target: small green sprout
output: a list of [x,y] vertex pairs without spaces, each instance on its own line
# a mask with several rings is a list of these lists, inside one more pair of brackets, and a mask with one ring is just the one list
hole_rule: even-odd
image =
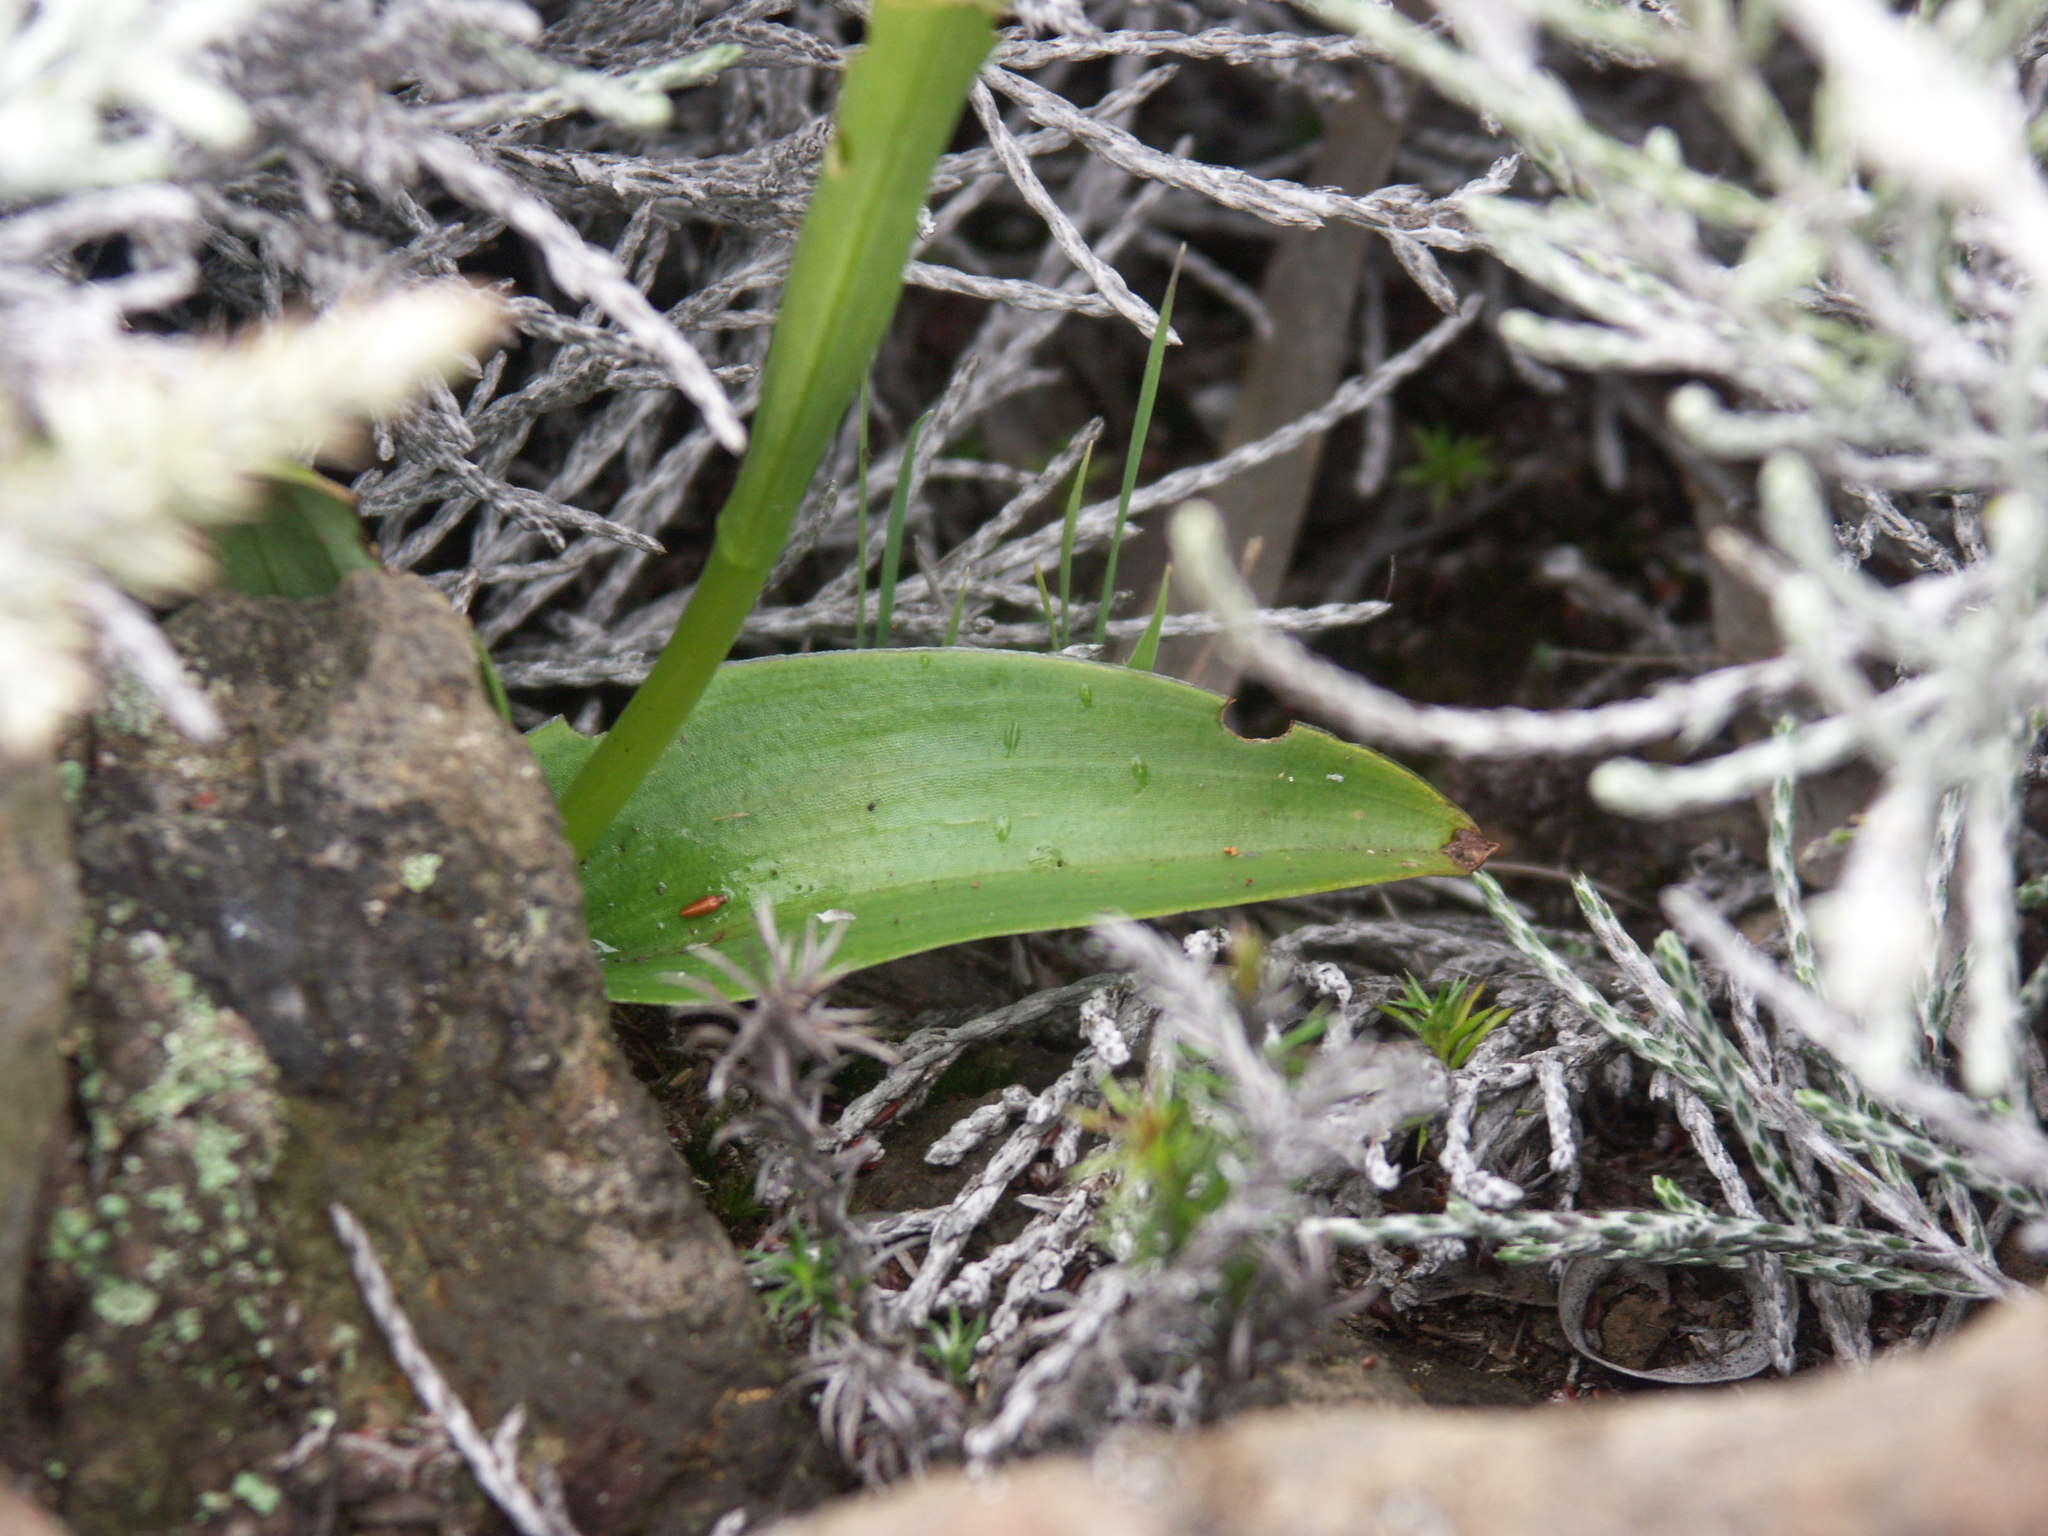
[[1477,484],[1493,479],[1498,472],[1487,437],[1464,437],[1447,428],[1416,427],[1410,433],[1419,459],[1397,476],[1399,483],[1423,490],[1428,496],[1432,512],[1441,512],[1451,500]]
[[1273,1066],[1291,1080],[1298,1079],[1311,1061],[1314,1051],[1328,1032],[1333,1017],[1325,1007],[1318,1005],[1312,1009],[1300,1024],[1283,1034],[1267,1039],[1262,1047],[1262,1053]]
[[852,1293],[858,1289],[858,1281],[847,1276],[839,1263],[838,1244],[832,1239],[814,1240],[799,1221],[792,1219],[784,1249],[751,1248],[745,1255],[754,1273],[769,1282],[762,1287],[764,1302],[771,1318],[779,1322],[786,1317],[801,1317],[814,1312],[832,1320],[850,1317]]
[[1084,1125],[1112,1136],[1112,1145],[1084,1161],[1074,1170],[1077,1181],[1110,1172],[1117,1182],[1110,1204],[1110,1225],[1128,1238],[1133,1260],[1169,1260],[1183,1250],[1201,1223],[1230,1194],[1231,1182],[1226,1166],[1233,1153],[1231,1139],[1214,1116],[1200,1112],[1196,1100],[1211,1097],[1217,1084],[1213,1073],[1192,1066],[1177,1073],[1171,1088],[1133,1088],[1106,1077],[1100,1085],[1106,1108],[1082,1116]]
[[964,1319],[957,1306],[951,1306],[945,1322],[936,1318],[928,1319],[925,1325],[927,1338],[919,1351],[937,1365],[941,1371],[955,1386],[963,1388],[968,1386],[977,1346],[986,1328],[986,1318],[979,1315]]
[[1509,1015],[1507,1007],[1476,1008],[1482,996],[1479,982],[1470,978],[1459,978],[1433,994],[1412,975],[1404,977],[1402,995],[1381,1004],[1379,1010],[1415,1035],[1445,1065],[1454,1070],[1463,1066],[1486,1036]]
[[[1205,1220],[1230,1196],[1244,1159],[1242,1138],[1224,1077],[1201,1056],[1185,1049],[1169,1080],[1130,1086],[1108,1076],[1100,1082],[1103,1108],[1074,1112],[1083,1127],[1110,1138],[1111,1144],[1079,1163],[1072,1176],[1078,1181],[1108,1173],[1115,1180],[1105,1209],[1112,1246],[1136,1261],[1169,1261],[1182,1254]],[[1293,1029],[1264,1043],[1262,1053],[1289,1080],[1301,1074],[1330,1023],[1328,1013],[1318,1009]]]

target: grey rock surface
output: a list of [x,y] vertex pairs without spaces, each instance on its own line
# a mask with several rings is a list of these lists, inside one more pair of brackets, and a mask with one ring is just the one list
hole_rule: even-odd
[[1865,1371],[1838,1369],[1755,1390],[1661,1394],[1625,1403],[1533,1411],[1285,1410],[1257,1414],[1181,1439],[1151,1432],[1111,1442],[1089,1458],[1053,1457],[981,1479],[957,1474],[828,1507],[807,1518],[773,1526],[771,1536],[1398,1536],[1515,1536],[1557,1530],[1592,1535],[1794,1533],[1804,1536],[2019,1536],[2039,1530],[2048,1499],[2048,1461],[2039,1456],[2038,1429],[2048,1396],[2048,1307],[2031,1298],[1999,1308],[1950,1343],[1921,1355],[1898,1354]]
[[[559,1478],[582,1531],[699,1532],[731,1507],[790,1508],[812,1485],[809,1426],[785,1395],[760,1313],[736,1258],[611,1039],[571,857],[525,746],[486,706],[467,629],[428,585],[408,577],[359,575],[332,598],[301,602],[215,595],[185,611],[170,630],[228,724],[223,741],[203,749],[169,731],[147,706],[119,692],[92,732],[77,840],[91,931],[78,1007],[84,1133],[53,1228],[57,1276],[77,1297],[58,1393],[68,1515],[81,1534],[185,1529],[203,1514],[272,1505],[263,1530],[329,1530],[422,1490],[419,1410],[359,1299],[328,1218],[335,1201],[362,1219],[425,1346],[487,1432],[523,1404],[528,1469]],[[449,1467],[435,1517],[459,1530],[486,1520],[466,1477]]]

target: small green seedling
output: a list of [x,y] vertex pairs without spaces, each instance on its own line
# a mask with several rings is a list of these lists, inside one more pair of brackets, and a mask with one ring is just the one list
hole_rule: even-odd
[[792,1220],[781,1249],[750,1248],[745,1256],[754,1272],[769,1279],[762,1296],[770,1317],[778,1322],[814,1315],[837,1321],[850,1317],[857,1283],[850,1281],[839,1261],[838,1245],[833,1239],[813,1239],[799,1221]]
[[1410,433],[1419,459],[1397,475],[1398,482],[1425,491],[1433,512],[1441,512],[1449,502],[1472,487],[1495,478],[1498,472],[1487,437],[1464,437],[1447,428],[1416,427]]
[[912,423],[903,445],[898,477],[892,494],[885,530],[881,569],[879,575],[875,646],[884,650],[890,646],[895,598],[901,564],[902,548],[913,468],[921,435],[932,414],[927,411]]
[[1380,1011],[1415,1035],[1444,1065],[1454,1070],[1462,1067],[1485,1037],[1509,1015],[1505,1007],[1477,1008],[1482,994],[1480,984],[1472,978],[1460,978],[1432,993],[1411,974],[1404,978],[1402,995],[1380,1005]]
[[954,1386],[964,1389],[969,1385],[976,1349],[986,1329],[986,1318],[980,1315],[964,1318],[957,1306],[951,1306],[946,1320],[928,1319],[925,1325],[927,1337],[919,1351],[933,1362]]
[[1146,627],[1127,661],[1128,666],[1136,671],[1150,672],[1156,667],[1166,613],[1172,570],[1170,564],[1163,573],[1158,586],[1154,605]]
[[1228,1168],[1235,1149],[1223,1117],[1203,1112],[1219,1084],[1215,1074],[1202,1066],[1182,1066],[1168,1086],[1132,1087],[1106,1077],[1099,1086],[1106,1108],[1078,1116],[1086,1127],[1111,1136],[1111,1145],[1076,1166],[1076,1181],[1109,1173],[1115,1180],[1105,1211],[1112,1244],[1137,1262],[1169,1261],[1181,1253],[1202,1222],[1231,1193]]
[[[1071,1175],[1078,1182],[1106,1176],[1111,1182],[1103,1203],[1102,1241],[1132,1263],[1170,1263],[1185,1253],[1205,1223],[1233,1194],[1247,1161],[1242,1112],[1231,1103],[1224,1075],[1200,1054],[1183,1048],[1170,1073],[1156,1074],[1140,1085],[1128,1085],[1108,1076],[1099,1085],[1103,1108],[1074,1112],[1083,1127],[1109,1138],[1109,1144],[1078,1164]],[[1319,1009],[1286,1034],[1265,1041],[1261,1054],[1284,1078],[1296,1080],[1307,1067],[1331,1020]],[[1249,1248],[1221,1261],[1225,1305],[1242,1303],[1258,1269]]]

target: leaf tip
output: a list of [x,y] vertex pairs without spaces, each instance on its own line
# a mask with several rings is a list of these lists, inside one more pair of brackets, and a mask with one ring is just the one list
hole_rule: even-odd
[[1502,845],[1488,839],[1470,824],[1460,828],[1440,850],[1466,874],[1476,873],[1491,855],[1498,851]]

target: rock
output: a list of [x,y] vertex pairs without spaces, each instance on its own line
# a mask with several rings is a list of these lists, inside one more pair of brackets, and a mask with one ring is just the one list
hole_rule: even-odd
[[0,1530],[11,1536],[69,1536],[62,1524],[26,1498],[0,1485]]
[[0,1193],[0,1423],[15,1416],[7,1385],[15,1380],[24,1341],[24,1284],[39,1231],[37,1204],[65,1100],[66,1078],[59,1046],[79,907],[70,849],[69,820],[53,764],[0,759],[0,979]]
[[1025,1536],[1366,1536],[1403,1531],[1493,1536],[1568,1530],[1579,1536],[1637,1536],[1637,1532],[1797,1532],[1804,1536],[2030,1536],[2048,1508],[2048,1459],[2039,1456],[2038,1427],[2048,1410],[2048,1306],[2033,1298],[2004,1306],[1938,1350],[1892,1357],[1865,1371],[1839,1369],[1756,1390],[1661,1394],[1609,1405],[1529,1411],[1285,1410],[1257,1414],[1181,1439],[1154,1433],[1114,1441],[1090,1458],[1054,1457],[979,1479],[955,1473],[881,1495],[836,1503],[763,1536]]
[[427,1350],[487,1432],[523,1404],[528,1472],[558,1478],[583,1532],[697,1533],[732,1506],[790,1509],[815,1494],[814,1435],[790,1398],[742,1269],[611,1039],[570,852],[525,746],[486,706],[467,629],[426,583],[379,573],[354,576],[332,598],[298,601],[215,595],[179,614],[169,631],[228,723],[223,741],[203,748],[175,735],[133,691],[118,690],[91,733],[77,839],[90,932],[75,1010],[83,1135],[52,1227],[53,1281],[69,1286],[76,1312],[57,1387],[66,1512],[81,1536],[180,1529],[230,1512],[270,1533],[352,1528],[351,1510],[435,1487],[446,1529],[475,1529],[484,1516],[365,1313],[328,1216],[337,1201],[363,1221]]

